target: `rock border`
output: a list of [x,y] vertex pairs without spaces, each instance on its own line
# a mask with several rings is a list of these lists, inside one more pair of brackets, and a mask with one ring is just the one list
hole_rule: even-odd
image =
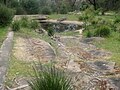
[[12,31],[8,33],[7,37],[4,41],[0,49],[0,90],[4,90],[4,83],[7,70],[9,62],[9,60],[12,48],[13,40],[14,33]]

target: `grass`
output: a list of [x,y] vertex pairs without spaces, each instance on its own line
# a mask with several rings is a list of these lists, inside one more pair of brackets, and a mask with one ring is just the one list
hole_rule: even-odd
[[38,65],[35,65],[34,70],[35,78],[29,82],[30,86],[32,90],[72,90],[71,78],[61,70],[54,68],[56,67],[52,65],[50,66],[44,66],[40,64],[39,65],[40,68],[38,70]]
[[0,28],[0,46],[1,46],[6,37],[8,30],[7,32],[7,27],[4,27]]
[[13,80],[18,77],[29,77],[31,73],[32,74],[33,74],[32,65],[32,63],[23,61],[21,61],[17,59],[12,55],[11,55],[9,67],[8,72],[6,78],[7,76],[6,82],[6,86],[7,84],[10,88],[12,86],[14,81]]
[[[10,86],[10,88],[13,82],[13,79],[17,77],[29,77],[31,72],[32,75],[33,71],[32,66],[33,62],[27,62],[19,60],[14,56],[13,55],[12,53],[10,60],[10,63],[8,72],[6,81],[6,85]],[[52,39],[49,37],[45,35],[43,36],[37,33],[33,30],[28,28],[21,28],[21,30],[15,32],[15,34],[14,38],[18,37],[29,38],[39,38],[44,40],[48,42],[52,42]]]
[[64,17],[65,17],[69,20],[75,21],[76,19],[78,22],[79,15],[70,14],[72,15],[66,14],[53,14],[49,15],[49,18],[52,19],[58,19]]
[[15,36],[25,37],[26,39],[26,37],[33,38],[39,38],[44,40],[48,42],[52,40],[51,39],[48,35],[44,35],[36,33],[33,29],[25,28],[21,28],[21,30],[17,32],[15,32]]
[[[115,61],[119,66],[120,64],[120,38],[119,40],[120,37],[120,33],[114,33],[116,32],[112,33],[112,35],[110,37],[106,38],[105,39],[105,40],[99,43],[96,42],[95,44],[96,46],[104,49],[108,51],[112,52],[112,57],[110,59],[111,61]],[[118,34],[119,36],[117,36]]]
[[[95,45],[100,48],[102,48],[106,50],[111,52],[112,54],[112,58],[111,56],[110,60],[116,62],[120,67],[120,33],[119,32],[115,32],[111,31],[111,35],[109,37],[105,38],[105,40],[99,43],[100,42],[95,42]],[[104,16],[100,15],[102,16],[96,16],[97,18],[101,18],[109,22],[113,22],[111,21],[115,20],[115,15],[108,16]],[[87,29],[89,29],[92,35],[94,32],[98,27],[91,25],[92,26],[88,26]],[[83,34],[85,37],[87,35],[87,31],[86,30]],[[117,27],[119,27],[118,25]]]

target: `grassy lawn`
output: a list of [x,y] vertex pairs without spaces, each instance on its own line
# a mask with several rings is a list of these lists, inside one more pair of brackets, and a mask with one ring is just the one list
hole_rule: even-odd
[[0,28],[0,46],[1,46],[6,37],[8,30],[7,32],[7,27],[3,28]]
[[69,20],[73,20],[71,21],[77,20],[77,22],[80,15],[76,15],[72,14],[71,15],[67,14],[52,14],[48,16],[50,17],[48,18],[53,19],[58,19],[64,17],[65,17]]

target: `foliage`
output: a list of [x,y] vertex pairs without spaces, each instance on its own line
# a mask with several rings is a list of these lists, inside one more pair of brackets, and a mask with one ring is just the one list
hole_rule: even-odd
[[94,34],[96,35],[94,36],[107,37],[110,35],[111,31],[110,27],[108,26],[103,25],[101,26],[96,30]]
[[99,22],[98,19],[94,18],[96,19],[92,19],[91,22],[92,25],[95,25]]
[[26,13],[26,11],[21,7],[16,7],[16,15],[25,15]]
[[90,33],[90,29],[89,31],[88,29],[86,37],[92,37],[93,36],[91,32]]
[[71,78],[62,71],[58,69],[54,68],[56,67],[52,65],[44,66],[40,64],[39,66],[37,65],[35,65],[34,69],[35,77],[32,81],[31,79],[31,83],[30,81],[29,84],[32,90],[72,90],[71,82]]
[[0,27],[0,46],[1,46],[6,37],[8,31],[6,27]]
[[36,0],[21,0],[21,4],[24,9],[27,13],[28,14],[37,14],[39,11],[39,2]]
[[60,14],[67,14],[68,10],[66,5],[64,4],[63,3],[60,7]]
[[54,32],[55,33],[53,29],[49,28],[51,29],[48,29],[48,36],[54,36]]
[[0,26],[6,26],[11,23],[12,19],[14,15],[14,10],[10,9],[5,6],[0,4]]
[[79,17],[79,21],[83,21],[88,20],[89,17],[88,16],[83,14],[84,15],[80,15]]
[[12,30],[15,31],[19,31],[20,29],[20,22],[18,21],[14,21],[12,24]]
[[52,13],[50,8],[48,7],[43,7],[41,11],[42,14],[46,14],[50,15]]
[[23,17],[22,17],[20,21],[21,27],[29,27],[29,22],[27,17],[25,16]]
[[117,23],[120,23],[120,17],[116,17],[114,21],[115,25]]
[[29,23],[30,28],[34,29],[34,30],[38,28],[39,27],[39,23],[37,21],[33,20],[31,20],[30,25]]
[[92,8],[94,7],[89,7],[91,8],[88,8],[80,15],[79,20],[87,21],[85,20],[90,21],[92,21],[90,20],[94,18],[96,14],[94,9]]

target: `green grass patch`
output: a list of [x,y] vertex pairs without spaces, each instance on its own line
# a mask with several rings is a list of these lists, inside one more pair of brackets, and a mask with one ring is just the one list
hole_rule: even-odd
[[11,55],[9,67],[7,75],[6,84],[7,85],[11,87],[13,84],[15,78],[20,77],[30,77],[30,73],[32,76],[33,72],[32,63],[31,62],[27,62],[19,60],[12,55]]
[[116,17],[120,17],[120,15],[116,14],[117,15],[113,14],[115,15],[100,15],[95,17],[98,18],[102,18],[102,19],[111,21],[115,20]]
[[35,31],[35,30],[27,28],[21,28],[21,30],[17,32],[15,32],[15,36],[17,37],[18,36],[26,38],[38,38],[44,40],[49,43],[54,41],[47,35],[40,34],[36,32]]
[[112,58],[111,56],[110,60],[115,61],[119,66],[120,64],[120,42],[119,37],[120,39],[120,33],[114,33],[116,32],[112,33],[112,35],[110,37],[106,38],[105,39],[105,40],[99,43],[97,41],[95,44],[96,46],[102,48],[111,52],[112,52]]
[[78,22],[79,15],[69,14],[52,14],[48,16],[50,17],[48,18],[53,19],[58,19],[64,17],[65,17],[69,20],[75,21],[76,19]]
[[0,28],[0,46],[1,46],[6,37],[7,33],[8,32],[7,27],[4,27]]

